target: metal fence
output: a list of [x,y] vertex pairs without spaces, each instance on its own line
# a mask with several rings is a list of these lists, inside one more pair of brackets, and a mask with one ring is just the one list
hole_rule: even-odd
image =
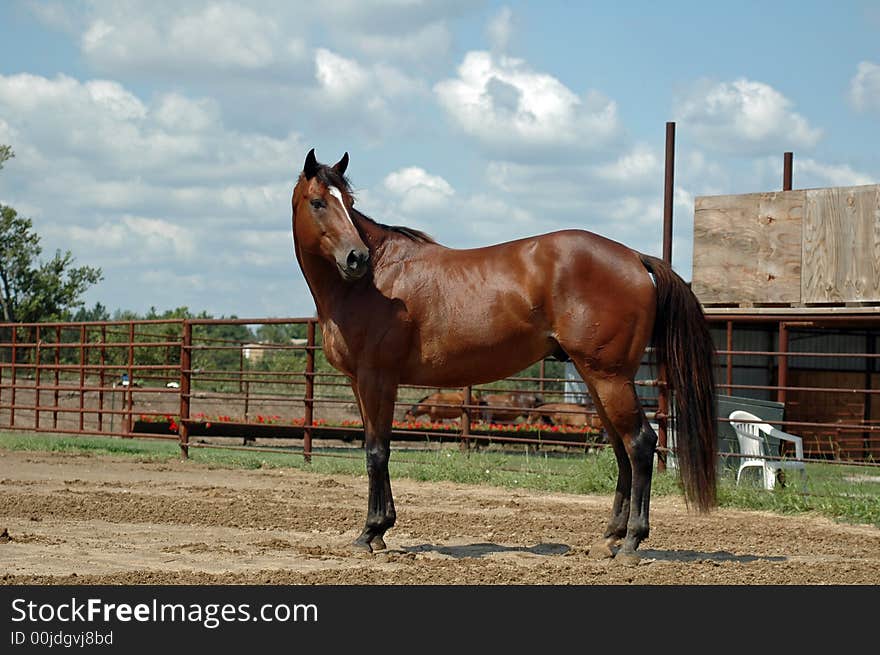
[[[191,447],[253,447],[257,441],[270,440],[310,458],[317,446],[357,443],[363,438],[360,416],[348,379],[327,364],[314,318],[258,319],[181,319],[75,323],[0,324],[0,429],[177,440],[185,457]],[[880,422],[872,408],[880,399],[880,385],[871,377],[876,369],[877,352],[811,352],[794,349],[786,339],[795,331],[810,329],[806,324],[763,322],[764,330],[777,336],[763,348],[735,349],[734,331],[752,325],[748,320],[710,317],[710,326],[723,329],[727,341],[719,344],[716,377],[720,393],[772,397],[786,405],[786,418],[773,424],[804,436],[807,460],[876,463],[880,454]],[[539,448],[586,449],[605,446],[604,434],[587,392],[572,392],[563,364],[548,359],[514,377],[491,384],[457,390],[401,385],[393,429],[394,439],[429,445],[453,441],[465,447],[494,444]],[[647,350],[637,385],[648,416],[660,429],[660,467],[666,451],[666,391]],[[857,386],[810,384],[808,375],[793,379],[806,360],[839,361],[867,362]],[[803,421],[804,409],[831,395],[861,400],[858,421],[831,415]],[[422,415],[408,418],[407,411],[436,391],[458,391],[460,397],[427,403],[445,420]],[[738,381],[748,365],[766,373],[766,383]],[[536,409],[540,403],[570,403],[551,412]],[[505,397],[506,393],[532,398],[531,403]],[[798,367],[788,366],[797,357]]]
[[[362,440],[360,416],[348,379],[325,363],[315,319],[179,319],[76,323],[0,324],[0,428],[58,433],[178,439],[184,457],[192,445],[224,445],[223,439],[240,439],[243,446],[264,439],[289,440],[309,458],[316,440],[334,443]],[[462,389],[460,402],[428,401],[428,407],[447,416],[442,420],[425,416],[405,417],[407,411],[439,388],[401,385],[393,430],[395,439],[428,443],[455,441],[467,446],[490,442],[548,447],[581,448],[602,445],[602,432],[587,393],[578,398],[583,407],[553,407],[554,423],[546,422],[537,406],[543,403],[559,403],[566,399],[562,368],[554,375],[548,372],[557,362],[541,362],[532,375],[525,374],[489,385]],[[255,340],[258,327],[282,328],[274,340]],[[506,393],[534,397],[530,403],[507,399]]]

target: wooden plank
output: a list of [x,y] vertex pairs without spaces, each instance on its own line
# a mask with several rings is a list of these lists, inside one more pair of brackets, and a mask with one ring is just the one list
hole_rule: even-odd
[[880,302],[880,184],[855,187],[839,187],[807,190],[803,222],[802,283],[801,293],[804,303],[853,302]]
[[695,202],[693,267],[692,287],[700,301],[707,304],[740,303],[799,303],[801,298],[802,223],[805,194],[799,191],[698,197]]

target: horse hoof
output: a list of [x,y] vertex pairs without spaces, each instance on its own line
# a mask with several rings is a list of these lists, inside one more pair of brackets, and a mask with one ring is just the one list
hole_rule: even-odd
[[640,556],[635,551],[626,551],[620,550],[614,558],[614,562],[617,564],[628,567],[634,567],[638,565],[641,560]]
[[377,551],[386,549],[387,547],[382,536],[376,535],[369,543],[369,544],[374,552]]
[[352,548],[358,551],[368,553],[372,553],[373,549],[370,542],[358,539],[352,543]]
[[601,541],[592,545],[589,552],[589,558],[599,560],[614,558],[614,554],[609,545],[605,541]]

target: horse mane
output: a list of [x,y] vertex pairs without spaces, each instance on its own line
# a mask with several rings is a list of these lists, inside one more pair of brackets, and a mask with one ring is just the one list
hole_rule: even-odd
[[437,244],[436,240],[429,235],[422,231],[404,226],[393,226],[380,223],[359,211],[355,209],[354,211],[360,218],[381,229],[390,232],[402,235],[411,240],[418,243]]
[[[371,224],[383,230],[401,235],[415,242],[432,244],[437,243],[432,237],[422,231],[404,226],[393,226],[380,223],[354,208],[354,213]],[[355,196],[348,178],[329,165],[320,165],[316,174],[317,179],[326,186],[334,186],[349,196],[354,203]]]

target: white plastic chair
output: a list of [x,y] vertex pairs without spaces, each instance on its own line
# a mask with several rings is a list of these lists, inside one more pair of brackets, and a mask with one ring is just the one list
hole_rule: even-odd
[[[735,410],[728,416],[738,439],[742,458],[737,473],[736,480],[738,485],[744,470],[750,468],[760,468],[764,489],[773,489],[781,471],[788,470],[799,470],[802,484],[806,477],[802,438],[776,429],[755,415],[742,410]],[[767,436],[794,443],[796,460],[777,460],[767,459],[767,444],[766,440]]]

